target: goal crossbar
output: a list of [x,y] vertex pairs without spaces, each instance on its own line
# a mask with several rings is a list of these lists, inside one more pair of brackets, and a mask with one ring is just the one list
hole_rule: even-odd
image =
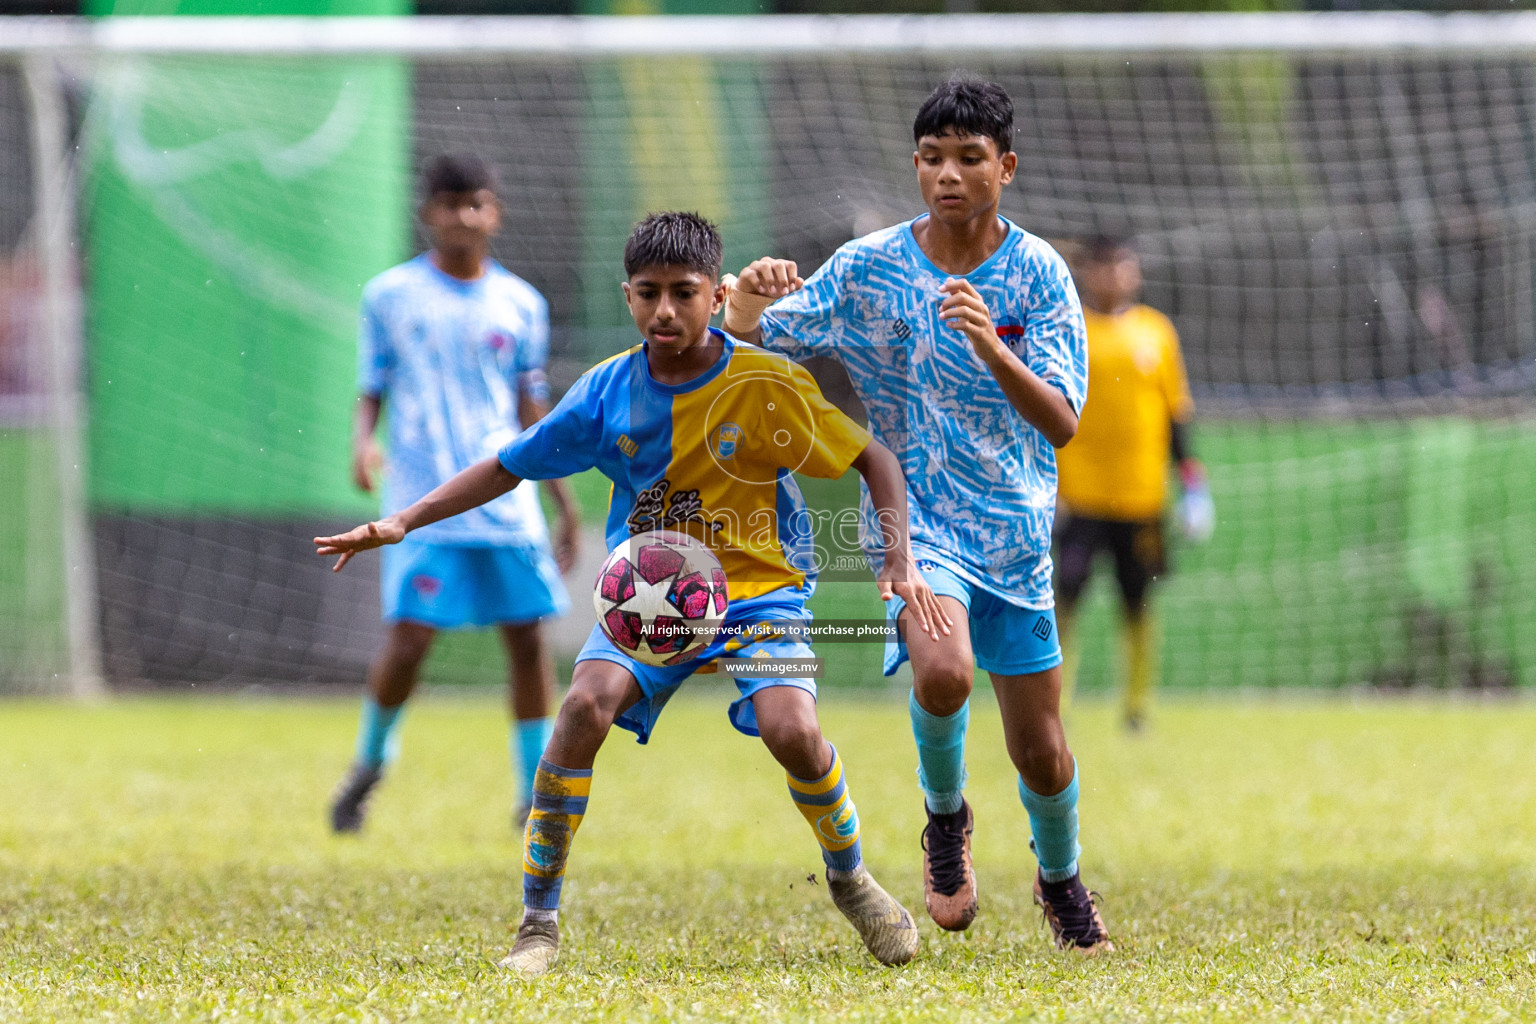
[[1186,54],[1260,52],[1294,52],[1372,55],[1536,52],[1536,12],[1431,14],[1412,12],[1331,12],[1258,14],[977,15],[461,17],[131,17],[100,19],[13,17],[0,21],[0,54],[94,52],[133,54],[335,54],[464,57],[670,54],[753,57],[910,53],[955,56],[1005,53],[1038,56],[1073,54]]

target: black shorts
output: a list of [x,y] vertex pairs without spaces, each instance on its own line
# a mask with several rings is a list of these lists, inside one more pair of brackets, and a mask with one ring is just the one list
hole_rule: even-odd
[[1164,528],[1161,519],[1129,521],[1107,520],[1074,515],[1064,512],[1058,513],[1056,533],[1056,591],[1061,600],[1069,606],[1077,601],[1089,579],[1095,557],[1101,551],[1108,551],[1113,558],[1116,578],[1126,607],[1133,610],[1141,609],[1149,586],[1167,570]]

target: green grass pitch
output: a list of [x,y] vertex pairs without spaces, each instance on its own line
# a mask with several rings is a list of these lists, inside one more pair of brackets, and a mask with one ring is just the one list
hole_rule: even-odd
[[[616,733],[598,761],[591,806],[569,866],[563,959],[548,977],[525,984],[496,971],[518,918],[519,852],[507,823],[510,787],[502,712],[490,698],[426,698],[406,713],[403,756],[361,839],[334,839],[323,828],[324,802],[349,753],[357,705],[351,700],[127,699],[93,707],[31,702],[0,703],[0,1020],[557,1021],[614,1020],[1080,1021],[1392,1021],[1530,1020],[1536,1013],[1536,775],[1530,768],[1536,708],[1523,703],[1167,702],[1146,737],[1122,736],[1108,704],[1080,706],[1070,729],[1083,768],[1085,868],[1120,950],[1091,962],[1053,952],[1027,894],[1033,864],[990,696],[978,698],[969,756],[983,912],[968,935],[941,934],[924,918],[921,957],[901,970],[874,966],[826,897],[815,847],[765,750],[728,729],[725,691],[704,684],[671,704],[649,749]],[[894,700],[833,694],[822,703],[825,728],[844,754],[875,873],[919,914],[919,806],[904,707]]]

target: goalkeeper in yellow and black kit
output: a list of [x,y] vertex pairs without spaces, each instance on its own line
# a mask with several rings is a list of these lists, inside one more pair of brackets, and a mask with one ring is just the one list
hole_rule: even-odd
[[1071,697],[1081,659],[1075,631],[1077,603],[1100,550],[1111,554],[1123,602],[1121,633],[1125,681],[1125,725],[1134,730],[1142,727],[1156,677],[1160,637],[1148,602],[1149,587],[1167,568],[1163,518],[1168,496],[1167,469],[1170,457],[1178,465],[1183,489],[1176,513],[1184,536],[1199,543],[1210,537],[1216,521],[1203,466],[1190,453],[1188,432],[1193,409],[1176,331],[1167,316],[1137,301],[1143,280],[1138,255],[1128,240],[1100,235],[1085,242],[1074,262],[1074,277],[1083,303],[1087,332],[1090,391],[1075,439],[1057,453],[1059,484],[1056,524],[1057,614],[1063,653],[1063,706]]

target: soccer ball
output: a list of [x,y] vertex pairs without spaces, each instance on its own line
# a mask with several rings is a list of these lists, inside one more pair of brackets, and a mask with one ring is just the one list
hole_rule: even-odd
[[649,665],[675,665],[692,659],[715,639],[723,624],[728,604],[726,577],[717,558],[704,544],[684,534],[664,529],[634,535],[611,551],[598,576],[593,598],[600,627],[615,646],[636,660]]

